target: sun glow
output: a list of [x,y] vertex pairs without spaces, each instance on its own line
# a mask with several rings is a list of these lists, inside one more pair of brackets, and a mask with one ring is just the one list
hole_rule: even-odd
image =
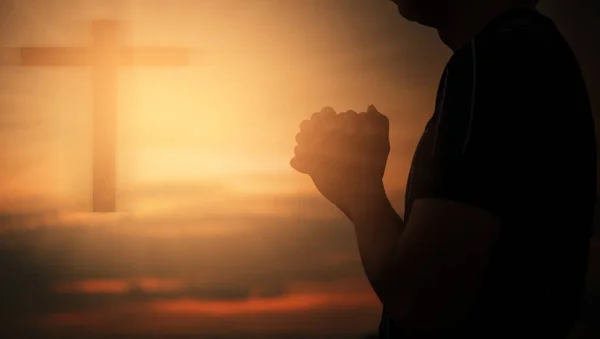
[[[290,97],[298,96],[297,80],[302,70],[290,67],[286,54],[273,50],[272,40],[264,38],[261,26],[250,25],[241,33],[238,26],[222,26],[222,16],[207,16],[202,20],[203,35],[191,35],[190,25],[198,19],[179,12],[179,25],[166,26],[153,18],[160,13],[140,6],[132,5],[119,12],[124,23],[120,43],[129,46],[141,45],[186,47],[192,50],[192,64],[183,68],[120,67],[118,71],[117,136],[117,173],[118,191],[155,183],[215,181],[231,185],[238,177],[260,173],[291,174],[288,163],[302,107],[289,108]],[[51,204],[63,204],[81,207],[88,205],[91,195],[91,144],[93,95],[90,69],[83,67],[49,68],[45,67],[23,68],[13,66],[3,69],[11,77],[2,84],[8,91],[3,96],[2,104],[35,122],[43,132],[38,141],[18,135],[16,129],[3,140],[7,151],[15,146],[7,140],[19,138],[20,144],[14,155],[27,162],[27,170],[14,171],[14,167],[4,166],[6,173],[2,175],[5,199],[35,194]],[[16,21],[34,20],[41,26],[53,26],[51,30],[42,35],[39,30],[22,30],[10,39],[9,45],[32,45],[89,46],[90,22],[68,19],[73,13],[62,12],[62,7],[48,1],[47,8],[53,15],[43,16],[40,8],[24,2],[15,7]],[[75,10],[82,13],[104,15],[108,9],[91,3]],[[205,3],[202,13],[228,11],[230,6]],[[263,182],[259,185],[267,191],[285,189],[280,181],[275,185]],[[269,13],[250,11],[246,19],[251,21]],[[36,97],[40,107],[32,107],[31,97]],[[286,81],[293,81],[295,86],[281,86]],[[291,179],[291,186],[297,187],[299,181]],[[29,152],[36,159],[23,159]],[[246,185],[256,191],[256,183]],[[60,83],[61,87],[53,87],[52,83]]]

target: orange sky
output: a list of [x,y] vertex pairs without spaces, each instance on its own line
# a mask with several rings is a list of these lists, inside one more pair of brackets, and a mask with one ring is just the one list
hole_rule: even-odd
[[[144,203],[127,199],[127,192],[155,184],[209,182],[241,193],[285,193],[314,190],[303,177],[292,172],[288,165],[299,123],[326,104],[339,109],[364,109],[373,102],[396,123],[393,128],[401,146],[391,160],[390,189],[401,189],[411,154],[402,148],[411,149],[428,114],[421,115],[407,128],[411,108],[431,109],[432,105],[418,102],[420,97],[433,98],[423,88],[433,88],[447,52],[439,45],[435,76],[423,84],[414,84],[373,69],[392,58],[401,58],[401,40],[394,44],[378,35],[401,31],[403,24],[387,1],[379,1],[371,10],[370,29],[365,33],[356,30],[356,4],[339,9],[333,3],[309,1],[280,3],[273,1],[181,1],[169,6],[166,1],[126,2],[70,1],[16,2],[3,37],[3,46],[76,46],[90,44],[90,20],[104,18],[119,19],[124,22],[122,43],[134,46],[174,46],[191,48],[194,52],[191,66],[183,68],[122,68],[119,75],[118,158],[119,208],[129,213],[152,208],[165,202]],[[6,119],[22,127],[5,129],[0,146],[9,163],[1,167],[2,202],[35,195],[48,203],[79,210],[89,209],[91,193],[91,112],[92,102],[91,71],[85,68],[26,68],[5,66],[2,71],[2,110],[12,112]],[[433,41],[433,34],[424,37]]]
[[[414,146],[431,112],[438,80],[450,52],[438,42],[435,32],[403,21],[387,0],[316,0],[294,1],[256,0],[124,0],[18,0],[10,7],[0,5],[0,111],[0,219],[0,248],[7,254],[0,257],[0,264],[26,274],[8,276],[0,293],[0,318],[9,317],[17,327],[42,329],[43,333],[232,333],[261,335],[289,333],[338,334],[348,339],[377,329],[380,307],[363,274],[350,223],[318,194],[309,179],[289,167],[299,123],[327,104],[339,110],[363,110],[371,103],[390,118],[392,149],[385,180],[393,205],[403,212],[403,188]],[[192,65],[184,68],[120,68],[118,96],[118,216],[99,216],[88,213],[91,207],[91,154],[92,80],[89,68],[27,68],[10,66],[10,48],[20,46],[83,46],[91,44],[90,24],[93,19],[117,19],[125,23],[121,43],[133,46],[175,46],[193,49]],[[41,212],[39,216],[14,217],[15,213]],[[31,295],[36,296],[37,304],[22,304]],[[58,209],[58,215],[44,215],[48,209]]]

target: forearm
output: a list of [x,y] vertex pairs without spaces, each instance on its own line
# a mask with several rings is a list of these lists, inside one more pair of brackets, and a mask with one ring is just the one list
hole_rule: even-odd
[[385,193],[383,185],[375,184],[372,188],[361,194],[361,199],[354,204],[349,210],[349,217],[354,224],[356,237],[361,258],[365,272],[374,290],[381,299],[381,288],[385,274],[392,262],[399,239],[404,229],[404,223],[400,216],[395,211]]

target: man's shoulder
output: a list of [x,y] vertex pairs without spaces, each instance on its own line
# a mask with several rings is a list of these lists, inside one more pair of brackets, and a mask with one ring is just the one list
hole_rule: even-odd
[[[451,73],[466,76],[475,70],[479,76],[494,74],[502,79],[502,72],[506,77],[513,76],[509,73],[519,73],[519,77],[524,77],[529,73],[533,77],[535,73],[542,73],[547,72],[548,66],[552,65],[552,69],[561,68],[571,72],[576,70],[577,65],[572,52],[568,44],[551,20],[543,16],[518,12],[514,14],[507,13],[494,20],[464,47],[454,52],[447,65],[447,69]],[[526,69],[529,72],[521,72]]]
[[[492,78],[499,82],[508,81],[512,83],[517,79],[521,79],[525,82],[536,83],[536,88],[541,90],[546,87],[559,85],[560,79],[567,77],[575,81],[579,81],[581,70],[573,52],[566,40],[552,21],[540,13],[532,10],[519,9],[507,12],[493,20],[467,45],[454,53],[447,65],[448,70],[466,81],[473,77],[473,72],[477,73],[478,81]],[[560,86],[567,86],[566,82]]]
[[487,41],[509,41],[513,40],[520,41],[526,40],[531,41],[543,41],[547,42],[560,41],[562,37],[557,27],[551,19],[536,10],[530,9],[513,9],[498,16],[486,25],[486,27],[476,36],[475,40],[483,43]]
[[536,61],[541,64],[562,56],[571,54],[570,47],[560,32],[558,28],[551,19],[534,10],[518,9],[503,14],[490,22],[472,41],[472,45],[476,46],[477,52],[483,56],[487,55],[494,59],[510,61],[512,56],[518,57],[517,60],[528,61]]

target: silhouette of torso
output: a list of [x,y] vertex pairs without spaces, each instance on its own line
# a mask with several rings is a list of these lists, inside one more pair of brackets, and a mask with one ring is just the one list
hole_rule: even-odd
[[[577,316],[583,292],[591,227],[595,202],[596,174],[596,153],[593,121],[586,89],[579,67],[569,47],[552,22],[533,9],[517,9],[504,13],[485,27],[469,45],[455,52],[447,65],[439,86],[435,112],[427,125],[415,152],[407,185],[405,221],[410,221],[410,207],[415,200],[422,198],[437,198],[465,202],[487,210],[501,220],[501,227],[476,302],[468,319],[460,328],[448,330],[448,338],[565,338]],[[389,316],[384,305],[380,329],[380,338],[403,338],[402,331]]]

